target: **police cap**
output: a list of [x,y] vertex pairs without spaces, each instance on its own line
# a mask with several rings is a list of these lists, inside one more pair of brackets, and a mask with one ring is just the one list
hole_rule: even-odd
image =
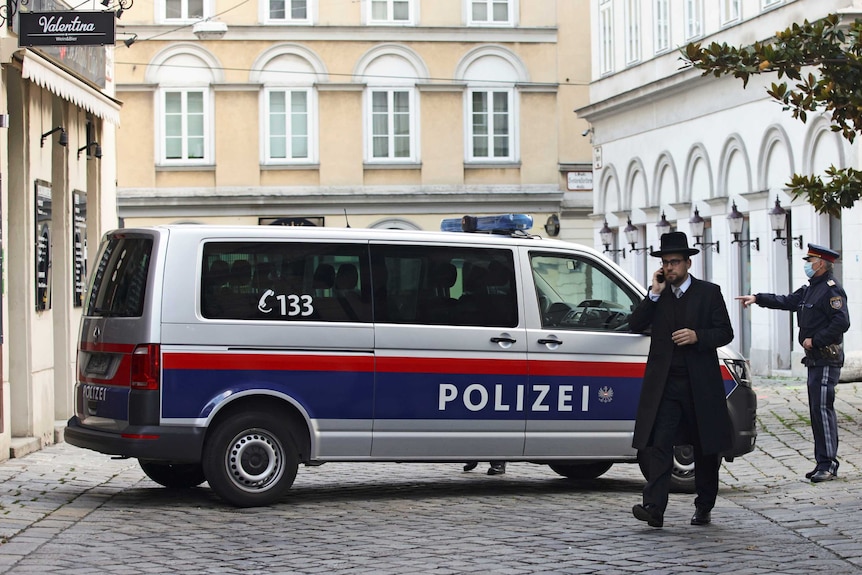
[[836,261],[840,257],[839,253],[823,246],[809,243],[808,246],[808,252],[802,259],[809,260],[814,257],[819,258],[831,263]]

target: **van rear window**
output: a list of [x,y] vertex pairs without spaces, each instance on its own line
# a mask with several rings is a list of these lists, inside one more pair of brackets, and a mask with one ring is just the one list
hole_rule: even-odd
[[140,317],[143,312],[149,267],[153,245],[152,238],[134,237],[112,237],[102,252],[91,281],[90,294],[86,314],[90,316],[113,317]]

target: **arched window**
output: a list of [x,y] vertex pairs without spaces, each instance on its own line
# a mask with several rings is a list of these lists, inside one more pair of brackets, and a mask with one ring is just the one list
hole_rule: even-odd
[[464,57],[456,72],[456,77],[466,82],[468,86],[465,103],[465,125],[467,129],[465,163],[514,162],[519,159],[518,137],[519,113],[515,87],[518,82],[527,81],[525,69],[513,54],[497,48],[481,48]]
[[418,78],[428,78],[428,72],[421,60],[411,51],[398,45],[381,45],[372,50],[362,58],[355,72],[367,86],[364,97],[365,152],[366,162],[374,164],[413,163],[419,162],[418,135],[419,102],[416,87]]
[[321,62],[313,53],[302,47],[293,45],[275,46],[260,56],[253,67],[254,72],[250,76],[250,82],[262,84],[261,101],[261,163],[266,165],[287,164],[313,164],[317,162],[318,120],[317,94],[314,83],[326,80],[326,72]]
[[157,84],[155,108],[156,156],[158,163],[163,166],[178,165],[210,165],[214,163],[213,146],[213,103],[212,84],[221,80],[221,65],[210,53],[194,45],[178,44],[156,55],[147,70],[147,82]]

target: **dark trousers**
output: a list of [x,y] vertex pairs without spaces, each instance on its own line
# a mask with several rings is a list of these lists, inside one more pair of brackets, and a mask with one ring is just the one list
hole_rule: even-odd
[[688,376],[672,376],[668,378],[652,432],[652,444],[649,450],[649,460],[648,479],[643,491],[643,500],[645,505],[654,504],[662,514],[667,507],[673,464],[674,446],[682,431],[686,432],[694,447],[696,500],[695,506],[709,511],[713,508],[718,494],[720,459],[718,454],[703,455],[700,445],[695,411]]
[[808,379],[807,384],[811,424],[814,438],[814,451],[817,469],[829,471],[835,475],[839,464],[837,460],[838,438],[837,416],[834,408],[835,392],[841,369],[837,367],[827,366],[814,366],[808,368]]

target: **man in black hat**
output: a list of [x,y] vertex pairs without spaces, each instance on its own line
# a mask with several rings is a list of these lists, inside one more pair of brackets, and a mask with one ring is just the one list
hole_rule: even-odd
[[838,252],[817,244],[808,244],[808,251],[806,255],[805,272],[809,279],[809,284],[800,288],[791,294],[782,296],[766,293],[736,297],[746,307],[753,304],[768,308],[796,311],[799,328],[798,340],[806,352],[803,362],[808,372],[807,384],[811,424],[814,438],[815,468],[805,475],[814,484],[836,478],[839,464],[837,459],[838,439],[837,417],[834,409],[835,389],[844,362],[843,335],[850,327],[846,293],[833,277],[833,265],[840,256]]
[[691,525],[705,525],[711,522],[711,511],[717,498],[719,482],[720,453],[732,447],[732,425],[727,408],[725,391],[716,349],[733,341],[733,331],[726,305],[718,285],[697,279],[690,275],[691,257],[700,250],[689,248],[686,235],[680,231],[662,234],[660,250],[652,252],[650,256],[661,257],[662,266],[654,272],[649,293],[636,308],[630,318],[631,331],[642,332],[651,328],[651,341],[634,430],[633,447],[647,452],[649,465],[647,483],[643,491],[643,503],[632,507],[634,516],[654,527],[662,527],[667,504],[674,458],[674,445],[691,443],[694,447],[696,500]]

